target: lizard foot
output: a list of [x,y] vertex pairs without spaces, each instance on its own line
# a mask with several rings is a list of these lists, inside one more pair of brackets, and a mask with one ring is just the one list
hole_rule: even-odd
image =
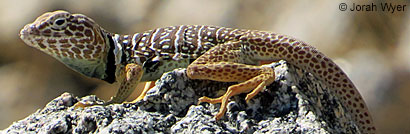
[[89,107],[97,105],[101,105],[94,102],[87,102],[89,101],[85,102],[80,101],[80,102],[75,103],[74,105],[74,109],[83,108]]
[[88,96],[86,97],[81,98],[81,100],[73,105],[74,107],[74,109],[83,108],[94,106],[98,106],[96,105],[102,106],[106,106],[110,104],[117,103],[119,102],[113,101],[112,97],[109,101],[105,102],[101,101],[103,100],[98,100],[97,97],[93,96]]
[[218,120],[224,115],[227,109],[227,105],[229,101],[229,98],[235,95],[242,93],[248,93],[245,99],[247,102],[260,92],[266,86],[272,83],[274,80],[275,75],[273,69],[269,67],[262,67],[261,69],[261,73],[257,76],[244,82],[234,85],[230,86],[227,91],[223,96],[216,98],[210,98],[205,96],[200,98],[199,99],[199,103],[205,102],[213,104],[217,103],[221,103],[221,106],[219,112],[215,115],[215,119]]
[[88,107],[93,105],[89,103],[85,104],[81,102],[76,102],[78,103],[74,104],[74,108],[76,109],[79,108],[83,108]]

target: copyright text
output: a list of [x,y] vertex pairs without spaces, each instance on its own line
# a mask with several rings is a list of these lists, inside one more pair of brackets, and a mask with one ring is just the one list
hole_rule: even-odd
[[340,3],[339,6],[339,10],[342,11],[350,11],[355,12],[353,11],[362,12],[373,12],[380,11],[393,13],[400,12],[405,12],[407,9],[408,8],[406,4],[402,4],[384,3],[377,3],[361,4],[353,3],[349,4],[345,3]]

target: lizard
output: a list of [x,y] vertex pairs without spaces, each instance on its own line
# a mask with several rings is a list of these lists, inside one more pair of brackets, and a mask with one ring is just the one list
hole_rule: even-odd
[[[364,100],[353,83],[338,65],[329,58],[312,46],[308,45],[304,42],[289,36],[264,31],[239,29],[201,25],[185,25],[165,27],[134,34],[125,35],[112,33],[104,29],[93,20],[82,14],[74,14],[61,10],[44,13],[33,22],[28,24],[20,31],[19,36],[26,44],[54,57],[70,68],[86,76],[103,80],[109,83],[119,82],[120,86],[115,96],[104,104],[121,103],[132,93],[138,83],[146,81],[153,81],[159,79],[162,74],[177,68],[186,68],[187,76],[191,79],[201,79],[225,82],[237,82],[239,83],[229,86],[225,94],[217,98],[202,97],[197,101],[215,104],[221,103],[220,110],[215,116],[216,120],[220,119],[226,111],[226,107],[230,97],[243,93],[248,93],[245,100],[249,100],[257,94],[266,86],[274,82],[275,74],[273,68],[261,65],[261,61],[270,61],[285,60],[290,64],[305,70],[317,77],[327,85],[329,89],[342,103],[362,133],[375,133],[376,129],[369,111]],[[130,103],[134,103],[143,99],[149,89],[145,87],[140,96]]]

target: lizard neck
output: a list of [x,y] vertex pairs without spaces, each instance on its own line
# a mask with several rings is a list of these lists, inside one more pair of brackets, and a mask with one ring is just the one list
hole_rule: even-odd
[[129,63],[135,63],[139,65],[143,65],[141,64],[146,60],[142,61],[138,56],[131,57],[130,55],[135,53],[136,52],[138,48],[132,46],[134,45],[131,44],[136,44],[136,40],[140,39],[138,38],[132,38],[132,39],[129,37],[134,37],[134,35],[138,35],[140,33],[137,33],[133,35],[124,35],[113,33],[106,33],[106,43],[108,48],[108,52],[106,58],[105,72],[107,76],[103,80],[108,81],[106,82],[112,83],[116,81],[116,78],[118,78],[122,69]]
[[151,56],[153,51],[148,51],[146,46],[150,43],[144,42],[147,40],[145,36],[149,35],[145,33],[137,33],[130,35],[112,34],[112,39],[114,43],[114,44],[110,45],[113,47],[113,53],[115,57],[115,64],[117,65],[121,65],[121,64],[125,65],[129,63],[134,63],[142,66],[147,59]]
[[116,76],[117,69],[118,69],[116,64],[117,62],[116,55],[115,51],[117,46],[115,41],[113,38],[114,34],[107,32],[103,33],[105,38],[106,46],[106,47],[108,51],[106,56],[105,69],[105,73],[106,77],[101,79],[110,83],[115,83],[117,74]]
[[126,62],[126,56],[124,51],[127,44],[123,43],[129,41],[125,38],[123,37],[128,37],[128,35],[112,34],[111,38],[112,42],[110,42],[110,51],[113,55],[112,60],[113,60],[115,65],[120,65],[122,63]]

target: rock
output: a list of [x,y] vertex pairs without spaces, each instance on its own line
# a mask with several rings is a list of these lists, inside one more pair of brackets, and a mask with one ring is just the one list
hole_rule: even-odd
[[[357,127],[346,113],[344,108],[336,97],[328,91],[326,86],[313,76],[288,64],[284,61],[271,64],[275,69],[276,76],[275,82],[262,91],[247,103],[243,100],[247,94],[242,94],[232,97],[229,103],[227,112],[221,120],[217,121],[213,118],[218,111],[220,105],[204,103],[197,105],[198,98],[203,96],[216,97],[222,95],[229,86],[236,83],[226,83],[207,80],[190,80],[185,73],[185,69],[177,69],[165,74],[156,82],[156,86],[150,90],[144,100],[134,104],[114,104],[106,106],[95,106],[84,108],[74,109],[73,105],[81,100],[69,93],[65,93],[48,103],[44,108],[21,120],[16,122],[1,132],[4,133],[316,133],[358,133]],[[103,102],[96,97],[92,95],[82,98],[82,101]]]

